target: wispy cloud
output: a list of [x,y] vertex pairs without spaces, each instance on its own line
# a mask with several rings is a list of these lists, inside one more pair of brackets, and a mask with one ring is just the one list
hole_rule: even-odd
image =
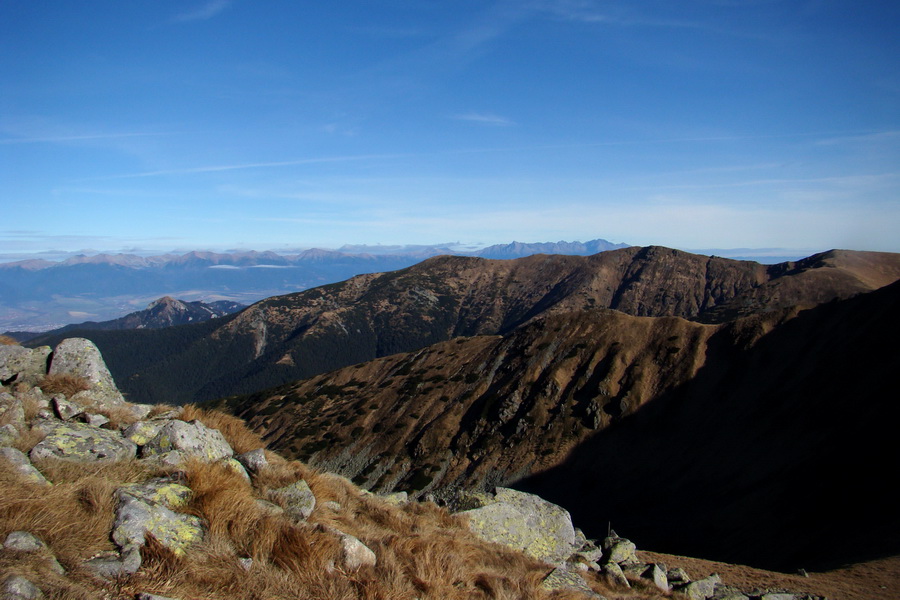
[[508,126],[515,125],[515,122],[505,117],[489,113],[477,113],[471,112],[462,114],[454,115],[451,118],[458,120],[473,122],[487,125],[498,126]]
[[283,161],[258,162],[223,165],[214,165],[172,169],[167,169],[97,177],[85,178],[85,180],[104,180],[177,175],[186,175],[263,168],[273,168],[309,164],[357,161],[372,159],[386,159],[406,156],[401,154],[389,155],[374,155],[357,155],[311,158]]
[[209,0],[199,7],[193,10],[178,14],[173,19],[174,22],[186,22],[207,20],[216,16],[225,10],[232,4],[232,0]]
[[56,143],[112,139],[172,135],[172,132],[128,132],[124,133],[114,133],[71,135],[41,136],[8,138],[0,139],[0,145],[43,143]]

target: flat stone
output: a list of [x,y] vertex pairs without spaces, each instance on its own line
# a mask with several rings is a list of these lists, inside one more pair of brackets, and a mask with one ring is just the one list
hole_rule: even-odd
[[158,435],[160,430],[165,423],[161,422],[147,421],[137,421],[123,430],[122,435],[133,442],[138,446],[142,446],[148,443]]
[[4,543],[4,548],[12,550],[27,552],[36,552],[46,548],[46,544],[41,540],[29,532],[20,530],[9,533]]
[[32,461],[45,458],[54,458],[79,462],[112,462],[134,458],[136,454],[136,444],[122,437],[118,432],[98,428],[87,424],[66,422],[53,425],[46,437],[31,450],[30,455]]

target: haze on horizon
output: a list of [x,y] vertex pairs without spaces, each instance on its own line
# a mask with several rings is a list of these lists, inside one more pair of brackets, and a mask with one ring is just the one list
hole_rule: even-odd
[[0,5],[0,255],[46,251],[203,248],[277,249],[365,244],[433,244],[452,239],[474,244],[596,239],[688,249],[758,247],[900,251],[900,4],[825,0],[720,0],[607,2],[596,0],[534,0],[479,2],[345,2],[337,4],[234,0],[43,2],[8,0]]

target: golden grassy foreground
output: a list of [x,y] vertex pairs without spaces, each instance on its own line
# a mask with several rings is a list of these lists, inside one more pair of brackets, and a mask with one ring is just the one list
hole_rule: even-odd
[[[412,600],[430,598],[563,599],[584,597],[576,592],[546,590],[541,583],[552,567],[505,548],[482,541],[469,532],[463,519],[432,503],[409,503],[398,507],[363,491],[342,477],[322,472],[267,451],[268,466],[249,481],[227,466],[191,461],[179,469],[152,467],[137,459],[96,466],[48,459],[35,464],[54,485],[50,488],[27,484],[2,461],[0,465],[0,540],[16,529],[29,531],[47,543],[49,550],[31,554],[0,548],[0,572],[3,578],[17,573],[38,584],[49,598],[94,599],[125,599],[142,592],[182,599],[270,599],[291,598]],[[143,564],[137,572],[111,581],[99,578],[83,565],[86,559],[116,549],[110,538],[118,486],[167,475],[181,477],[194,493],[182,511],[201,517],[207,530],[204,541],[179,557],[153,539],[141,549]],[[267,491],[304,479],[317,497],[316,508],[306,523],[294,521],[258,500],[271,499]],[[234,416],[188,406],[177,418],[185,420],[197,419],[222,432],[238,454],[265,445]],[[377,555],[377,564],[351,571],[342,569],[340,542],[326,528],[333,527],[358,538]],[[661,598],[649,589],[613,589],[599,579],[589,579],[591,587],[608,598]],[[34,429],[17,444],[25,451],[41,437]],[[55,571],[51,553],[67,573]]]

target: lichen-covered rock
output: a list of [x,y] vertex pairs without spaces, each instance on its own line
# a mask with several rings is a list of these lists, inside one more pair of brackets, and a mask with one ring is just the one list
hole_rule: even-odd
[[605,564],[603,568],[607,580],[611,585],[629,588],[631,587],[622,569],[618,563],[612,562]]
[[51,398],[51,404],[55,414],[59,419],[66,420],[72,419],[76,415],[83,411],[82,407],[74,403],[68,401],[61,395],[56,395]]
[[0,427],[0,447],[12,446],[18,439],[20,435],[18,430],[13,424],[7,424]]
[[122,437],[118,432],[101,429],[84,423],[44,423],[45,430],[49,430],[48,435],[29,452],[31,459],[55,458],[79,462],[113,462],[136,457],[137,446],[132,442]]
[[607,562],[621,564],[632,564],[637,562],[635,554],[636,548],[635,544],[629,540],[619,537],[607,537],[603,543],[603,548],[606,552]]
[[173,482],[156,480],[145,484],[135,484],[119,488],[116,493],[118,503],[112,535],[113,541],[124,550],[134,546],[142,546],[146,540],[146,534],[150,533],[163,545],[179,555],[183,554],[189,546],[202,540],[203,532],[200,519],[194,516],[175,512],[170,508],[175,508],[183,504],[190,490]]
[[30,581],[22,576],[12,575],[5,580],[1,588],[3,600],[36,600],[44,597],[40,589]]
[[271,492],[272,497],[279,499],[284,504],[286,513],[297,520],[306,520],[312,513],[316,504],[316,499],[308,484],[303,479],[286,486],[275,489]]
[[486,505],[459,513],[467,517],[470,529],[484,539],[520,550],[537,559],[553,563],[562,562],[571,555],[575,544],[575,533],[569,513],[557,505],[548,502],[537,496],[505,488],[497,488],[495,496],[485,498]]
[[122,550],[121,554],[110,552],[105,553],[100,556],[91,559],[82,564],[99,576],[111,579],[134,573],[140,568],[142,561],[140,553],[140,547],[137,545],[132,545]]
[[680,589],[689,600],[705,600],[712,597],[715,591],[715,586],[721,581],[718,574],[713,574],[705,578],[690,583]]
[[165,423],[157,421],[137,421],[123,430],[122,434],[125,438],[130,440],[139,446],[142,446],[148,443],[157,436],[160,430]]
[[218,430],[208,428],[197,420],[189,422],[175,420],[166,422],[154,437],[142,447],[142,456],[146,457],[176,450],[205,461],[214,462],[224,458],[229,458],[233,456],[233,450],[223,436]]
[[575,590],[589,597],[599,599],[605,599],[605,597],[593,591],[587,584],[581,574],[561,567],[556,567],[542,580],[542,586],[549,591],[562,590]]
[[665,593],[671,590],[665,568],[664,568],[657,564],[652,564],[643,575],[653,581],[654,585],[661,591]]
[[31,349],[16,345],[0,345],[0,382],[5,384],[16,383],[23,383],[34,386],[47,372],[47,358],[51,350],[48,346]]
[[115,384],[113,379],[99,351],[94,343],[84,338],[68,338],[63,340],[53,349],[49,371],[49,375],[62,374],[68,374],[84,378],[91,383],[90,391],[97,403],[109,406],[122,405],[125,401]]
[[251,481],[250,477],[243,465],[240,462],[233,458],[226,458],[219,462],[227,467],[237,474],[248,483],[252,482]]
[[381,496],[381,499],[389,504],[397,506],[401,506],[408,503],[409,499],[408,497],[408,493],[404,491],[400,491],[387,494]]
[[26,531],[14,531],[9,533],[4,542],[3,547],[7,549],[25,552],[36,552],[46,548],[46,544],[41,540],[32,534]]
[[27,456],[16,448],[4,447],[0,449],[0,458],[12,465],[14,471],[18,473],[26,482],[39,485],[52,485],[38,469],[34,467]]

